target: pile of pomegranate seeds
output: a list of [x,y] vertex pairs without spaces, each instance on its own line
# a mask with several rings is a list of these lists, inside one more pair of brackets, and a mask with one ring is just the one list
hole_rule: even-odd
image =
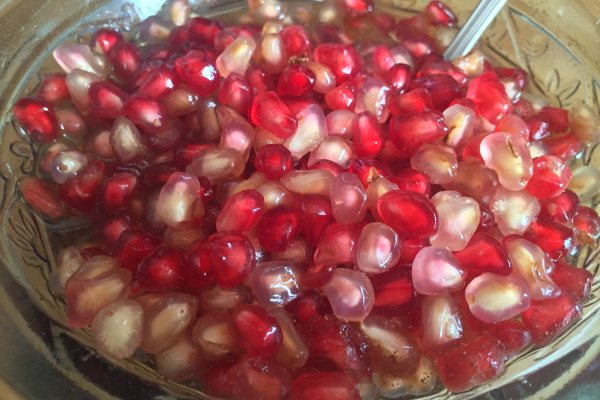
[[95,243],[74,243],[60,252],[50,287],[65,297],[68,320],[73,329],[91,326],[99,351],[121,359],[131,357],[138,349],[152,356],[159,374],[176,381],[199,381],[208,393],[234,399],[350,399],[425,395],[437,389],[438,381],[451,391],[464,391],[497,377],[508,360],[531,345],[547,345],[579,318],[594,276],[569,264],[568,258],[577,248],[594,243],[600,235],[600,219],[593,209],[580,204],[598,192],[600,173],[593,165],[571,170],[568,162],[600,137],[600,121],[592,109],[581,104],[569,111],[546,105],[524,94],[528,76],[522,69],[494,67],[479,50],[449,63],[440,56],[457,20],[442,2],[432,0],[422,14],[401,20],[374,10],[370,0],[312,4],[252,1],[238,26],[193,16],[186,0],[173,0],[164,14],[141,23],[131,41],[117,31],[99,28],[87,42],[60,45],[52,54],[63,72],[45,75],[34,97],[21,98],[14,107],[15,118],[38,149],[39,175],[21,181],[22,195],[36,213],[50,223],[82,214],[95,223]]

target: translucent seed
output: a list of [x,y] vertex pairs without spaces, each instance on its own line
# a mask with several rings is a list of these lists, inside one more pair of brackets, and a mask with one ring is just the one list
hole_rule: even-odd
[[168,226],[175,228],[179,228],[189,224],[201,218],[204,214],[204,207],[198,197],[198,193],[200,186],[198,179],[194,176],[189,174],[176,172],[172,174],[160,193],[156,204],[157,216]]
[[250,285],[258,303],[266,307],[278,306],[284,306],[296,298],[300,293],[300,289],[299,280],[301,273],[298,267],[294,262],[288,261],[274,261],[258,264],[250,276]]
[[506,236],[512,234],[521,234],[527,230],[529,226],[539,213],[541,209],[539,201],[525,190],[517,191],[513,191],[502,188],[498,188],[492,197],[489,204],[490,211],[494,214],[495,220],[502,234]]
[[232,73],[237,73],[241,75],[244,75],[256,48],[256,41],[251,37],[243,35],[238,37],[217,57],[216,64],[217,69],[222,77],[227,78]]
[[452,251],[459,251],[464,249],[477,229],[480,221],[481,212],[478,203],[473,199],[465,196],[461,196],[459,192],[453,191],[444,191],[436,193],[431,199],[434,204],[439,218],[439,229],[434,235],[430,237],[430,241],[433,246],[445,247]]
[[412,264],[412,279],[415,290],[419,293],[427,295],[439,295],[453,292],[458,290],[464,286],[464,281],[465,273],[448,249],[437,247],[425,247],[418,252]]
[[422,305],[424,345],[431,349],[440,348],[447,344],[460,339],[463,337],[463,325],[459,311],[455,301],[450,295],[442,295],[440,296],[426,296],[423,301]]
[[426,143],[419,148],[411,157],[411,167],[428,175],[432,184],[442,184],[450,182],[456,176],[458,163],[456,154],[452,148],[440,145]]
[[346,269],[342,268],[338,268],[333,274],[332,278],[324,288],[325,293],[328,298],[334,313],[339,319],[350,321],[360,321],[364,320],[373,308],[375,296],[373,288],[369,279],[363,272]]
[[367,194],[358,177],[354,173],[343,172],[334,178],[331,187],[330,196],[334,218],[341,223],[354,224],[359,222],[366,216],[366,210]]
[[521,137],[502,132],[497,132],[486,136],[481,143],[480,147],[481,155],[485,162],[486,166],[496,171],[501,185],[510,190],[521,190],[526,186],[533,173],[533,163],[525,139]]
[[284,145],[290,150],[295,159],[299,159],[309,152],[315,149],[324,139],[328,134],[327,126],[324,114],[320,106],[313,104],[300,111],[296,116],[298,123],[295,133],[285,141]]
[[396,232],[388,226],[380,222],[368,223],[363,228],[358,242],[357,257],[357,268],[368,274],[378,274],[386,271],[392,268],[398,263],[400,256],[400,241]]
[[471,312],[475,317],[484,322],[489,323],[496,323],[516,316],[528,308],[530,302],[528,289],[520,279],[511,275],[506,276],[489,273],[484,273],[471,281],[467,286],[465,290],[465,297]]

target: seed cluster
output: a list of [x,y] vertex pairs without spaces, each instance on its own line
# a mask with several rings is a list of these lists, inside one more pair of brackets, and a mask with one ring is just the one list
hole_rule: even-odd
[[594,276],[569,264],[566,258],[578,248],[594,243],[600,234],[600,219],[594,210],[578,203],[598,193],[600,171],[590,166],[571,171],[568,162],[600,138],[600,124],[595,112],[584,104],[565,111],[526,94],[528,74],[520,68],[495,67],[480,50],[450,62],[439,55],[455,32],[456,17],[445,4],[432,0],[421,14],[403,20],[374,10],[371,0],[348,0],[314,3],[251,0],[238,26],[193,15],[187,0],[172,0],[163,14],[140,23],[130,41],[115,29],[99,28],[86,43],[64,43],[52,53],[63,72],[45,75],[35,95],[16,102],[13,115],[38,149],[39,174],[21,181],[23,197],[40,217],[51,222],[82,214],[97,222],[94,244],[74,243],[61,251],[50,282],[54,291],[65,296],[68,320],[73,329],[90,326],[99,350],[116,358],[131,358],[138,349],[152,356],[159,374],[177,381],[199,380],[210,394],[238,399],[351,399],[424,395],[435,390],[438,380],[451,391],[464,391],[502,374],[505,361],[531,345],[547,345],[579,318]]

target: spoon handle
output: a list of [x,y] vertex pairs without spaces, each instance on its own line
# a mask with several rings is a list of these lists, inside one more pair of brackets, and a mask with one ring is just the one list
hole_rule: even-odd
[[463,26],[444,53],[444,58],[450,60],[468,53],[477,42],[483,33],[503,7],[507,0],[480,0],[478,4]]

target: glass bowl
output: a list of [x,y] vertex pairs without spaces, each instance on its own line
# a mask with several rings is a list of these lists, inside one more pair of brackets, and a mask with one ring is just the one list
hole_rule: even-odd
[[[53,48],[74,32],[83,33],[99,26],[117,26],[126,29],[160,10],[163,0],[4,0],[0,6],[0,37],[4,39],[0,51],[0,356],[0,392],[4,399],[105,398],[135,399],[208,398],[200,389],[169,382],[158,376],[145,359],[120,361],[99,356],[91,347],[92,341],[88,330],[70,331],[66,326],[63,301],[50,293],[46,280],[54,265],[60,241],[79,232],[75,226],[49,226],[34,216],[23,202],[18,190],[19,181],[35,170],[35,148],[14,126],[11,114],[12,106],[18,97],[33,90],[38,81],[38,75],[48,70],[44,63]],[[597,53],[600,31],[600,2],[580,1],[511,0],[486,33],[482,47],[497,63],[520,66],[531,74],[529,89],[548,99],[551,104],[567,108],[583,101],[598,110],[600,94],[600,58]],[[543,348],[529,351],[510,361],[506,372],[495,380],[465,393],[455,394],[440,391],[426,398],[468,399],[477,397],[493,399],[566,397],[585,398],[587,388],[591,399],[599,392],[593,390],[600,353],[600,320],[598,316],[600,287],[598,268],[600,250],[588,248],[579,252],[572,261],[596,274],[592,298],[585,303],[583,318],[553,343]],[[192,0],[196,13],[207,16],[245,7],[245,1]],[[425,0],[376,0],[379,9],[401,15],[410,14],[425,7]],[[447,0],[463,22],[476,1]],[[600,152],[593,146],[576,163],[600,166]],[[596,198],[591,205],[598,209]]]

